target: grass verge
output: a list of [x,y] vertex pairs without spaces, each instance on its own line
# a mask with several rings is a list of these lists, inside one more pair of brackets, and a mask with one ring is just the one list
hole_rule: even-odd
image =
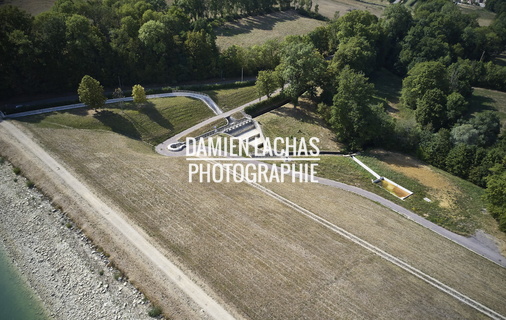
[[48,127],[52,128],[63,127],[78,129],[102,130],[115,132],[128,137],[155,145],[213,115],[212,111],[200,101],[182,97],[153,99],[139,109],[134,103],[112,104],[96,112],[85,109],[78,109],[67,112],[60,112],[40,115],[23,118],[23,122],[34,123],[41,127]]

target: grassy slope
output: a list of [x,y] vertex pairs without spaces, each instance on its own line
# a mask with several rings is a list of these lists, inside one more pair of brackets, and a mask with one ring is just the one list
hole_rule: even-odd
[[[156,99],[150,100],[145,106],[138,108],[132,103],[125,103],[123,107],[119,104],[109,105],[101,111],[97,113],[91,110],[84,109],[40,115],[24,118],[22,121],[36,124],[41,127],[56,128],[67,127],[79,129],[86,129],[112,131],[131,138],[144,141],[150,144],[155,145],[184,130],[212,116],[213,112],[200,101],[182,97],[174,97],[172,98]],[[208,92],[218,104],[226,110],[236,107],[255,99],[256,89],[252,86],[236,89],[217,90]]]
[[459,7],[462,11],[464,13],[469,14],[473,14],[477,15],[480,26],[489,26],[495,18],[496,14],[478,6],[470,5],[459,5]]
[[227,111],[235,108],[252,101],[258,98],[258,94],[255,86],[246,87],[234,89],[226,89],[210,91],[205,91],[220,107],[222,110]]
[[318,146],[321,150],[330,151],[339,151],[341,145],[336,142],[335,136],[330,129],[327,129],[324,122],[316,111],[316,106],[308,101],[303,99],[297,109],[291,103],[256,118],[262,127],[265,136],[273,138],[278,136],[285,137],[305,138],[307,142],[312,137],[317,137],[321,140]]
[[[484,205],[481,199],[482,189],[466,181],[456,177],[436,168],[432,167],[435,171],[439,172],[452,182],[456,188],[454,205],[456,209],[452,208],[440,208],[435,211],[431,211],[433,204],[429,204],[414,197],[417,201],[409,200],[418,203],[413,206],[417,212],[430,212],[428,218],[452,230],[465,233],[472,232],[474,227],[484,228],[488,232],[495,235],[503,236],[503,234],[497,233],[497,228],[495,223],[489,217],[482,214],[482,209]],[[389,102],[391,115],[404,121],[414,121],[414,111],[403,107],[399,100],[402,87],[402,80],[397,76],[388,71],[383,69],[376,73],[371,78],[375,85],[377,95],[381,98],[386,98]],[[502,121],[503,127],[506,122],[506,93],[497,91],[479,88],[475,88],[470,103],[470,117],[479,112],[490,110],[497,111]],[[425,193],[430,193],[430,188],[420,190]],[[405,185],[401,184],[409,189],[410,181]],[[468,193],[471,197],[465,198]],[[462,219],[468,219],[468,222]],[[405,178],[401,177],[401,181]]]
[[497,111],[502,123],[503,127],[506,126],[506,92],[492,90],[480,88],[474,88],[473,96],[470,102],[470,109],[473,114],[489,110],[493,111]]
[[216,29],[215,32],[217,36],[217,44],[222,50],[234,45],[245,47],[263,44],[266,40],[275,39],[281,40],[290,35],[300,35],[305,34],[324,24],[324,22],[317,20],[304,17],[292,11],[288,12],[279,12],[262,16],[257,16],[245,18],[232,23],[227,23],[223,26]]
[[61,112],[35,116],[26,118],[25,122],[32,122],[44,127],[70,127],[74,128],[112,131],[134,139],[145,141],[153,145],[159,143],[191,126],[196,124],[214,114],[200,101],[187,98],[177,97],[178,98],[158,99],[150,100],[145,106],[138,108],[132,103],[125,103],[123,108],[118,104],[110,105],[97,113],[83,109],[66,112]]
[[312,2],[319,5],[319,13],[328,18],[333,18],[336,12],[341,16],[347,13],[352,10],[366,10],[379,17],[382,13],[384,9],[388,4],[388,1],[376,0],[365,0],[361,1],[351,0],[319,0],[316,2],[314,1]]

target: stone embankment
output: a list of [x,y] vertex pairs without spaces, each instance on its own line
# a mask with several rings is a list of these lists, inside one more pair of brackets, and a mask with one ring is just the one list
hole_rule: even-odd
[[151,319],[147,313],[152,307],[140,292],[122,276],[120,272],[111,265],[105,255],[59,210],[53,207],[48,199],[34,188],[30,189],[25,178],[14,174],[12,166],[5,162],[0,164],[0,240],[9,258],[18,269],[43,303],[48,315],[54,319],[79,319],[83,320],[110,319]]

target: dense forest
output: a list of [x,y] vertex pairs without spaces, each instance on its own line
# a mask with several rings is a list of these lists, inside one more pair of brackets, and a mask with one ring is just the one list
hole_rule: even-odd
[[211,0],[207,1],[179,0],[169,8],[164,0],[57,0],[51,10],[33,17],[14,6],[0,6],[0,96],[5,97],[32,93],[74,91],[80,80],[86,73],[99,80],[107,87],[117,86],[119,79],[126,84],[142,82],[146,84],[155,83],[173,84],[192,79],[203,79],[231,73],[222,61],[216,44],[211,22],[217,23],[251,14],[259,14],[292,7],[311,8],[311,2],[306,0],[291,1],[287,0]]
[[[258,75],[257,86],[261,94],[268,94],[288,83],[284,93],[296,104],[300,95],[305,92],[318,100],[320,113],[349,151],[378,147],[415,154],[425,161],[487,189],[488,210],[499,220],[502,229],[506,231],[506,135],[501,133],[501,124],[497,114],[491,111],[473,114],[469,102],[475,87],[506,91],[506,67],[494,63],[496,57],[506,49],[506,6],[502,0],[487,0],[487,8],[497,14],[490,26],[479,26],[476,16],[465,14],[450,0],[419,0],[413,11],[402,4],[388,5],[381,19],[365,11],[353,11],[335,19],[305,36],[289,36],[283,41],[269,41],[262,45],[248,48],[232,46],[220,52],[212,28],[226,21],[244,16],[294,8],[307,12],[314,8],[311,0],[206,0],[177,0],[170,7],[162,0],[58,0],[51,10],[34,17],[12,6],[0,6],[0,95],[4,97],[45,92],[75,91],[83,75],[90,75],[107,87],[116,87],[120,79],[123,84],[176,84],[183,81],[240,75],[242,69],[246,75]],[[369,77],[383,67],[403,78],[401,104],[414,112],[414,120],[396,119],[387,113],[387,100],[379,98]]]

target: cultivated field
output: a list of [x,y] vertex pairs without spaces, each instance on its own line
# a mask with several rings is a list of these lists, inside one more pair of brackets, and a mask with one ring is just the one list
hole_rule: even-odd
[[[185,159],[170,159],[153,154],[148,146],[110,132],[61,128],[43,128],[36,124],[26,124],[45,147],[57,156],[99,194],[113,201],[180,265],[189,270],[247,318],[256,319],[309,318],[314,319],[353,318],[391,319],[396,318],[485,318],[472,309],[367,251],[308,219],[257,190],[244,184],[189,184]],[[435,276],[440,280],[502,313],[506,313],[504,290],[506,283],[506,269],[497,266],[380,206],[354,195],[335,189],[309,184],[286,184],[269,184],[272,189],[392,254]],[[170,313],[170,304],[164,308]]]
[[248,47],[262,44],[268,40],[282,40],[289,35],[299,35],[306,34],[318,27],[324,25],[325,22],[301,16],[293,11],[280,12],[269,14],[262,16],[257,16],[245,18],[231,23],[228,23],[214,30],[217,36],[217,45],[223,50],[233,45],[237,45],[243,47]]

